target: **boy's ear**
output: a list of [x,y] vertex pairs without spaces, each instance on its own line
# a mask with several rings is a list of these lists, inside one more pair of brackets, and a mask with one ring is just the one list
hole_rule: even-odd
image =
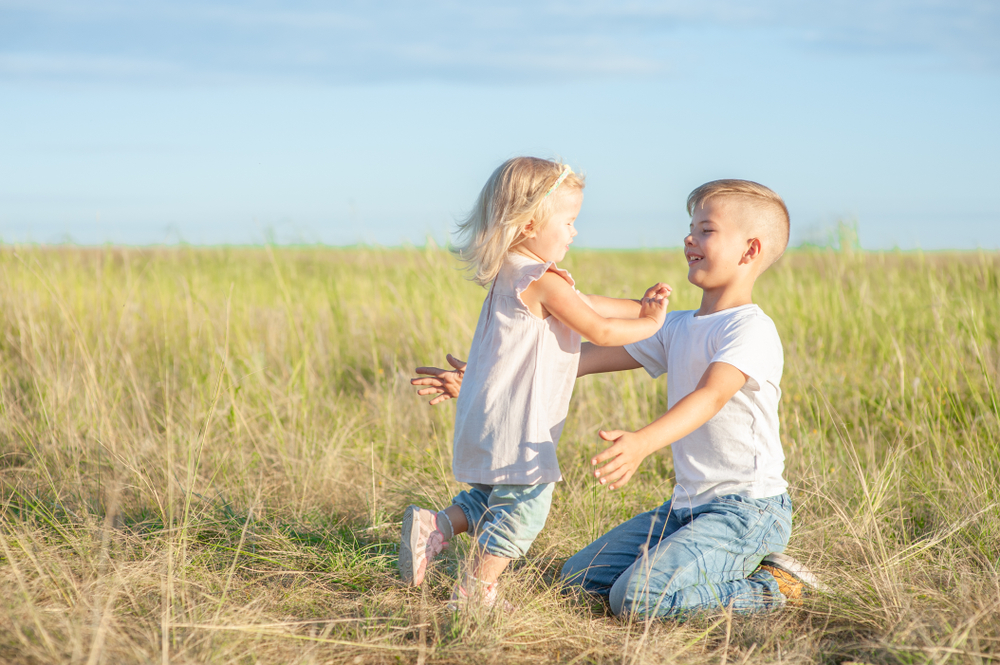
[[754,261],[759,259],[762,255],[763,249],[760,240],[757,238],[753,238],[748,241],[748,246],[744,254],[741,258],[741,263],[751,263]]

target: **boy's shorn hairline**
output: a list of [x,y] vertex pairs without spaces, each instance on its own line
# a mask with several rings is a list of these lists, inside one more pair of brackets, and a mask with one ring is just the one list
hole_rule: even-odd
[[790,219],[786,204],[778,194],[769,188],[756,182],[738,179],[720,179],[703,184],[691,192],[687,199],[687,213],[693,217],[695,210],[710,199],[721,196],[739,198],[757,213],[751,216],[752,231],[759,236],[763,242],[765,263],[761,273],[780,258],[788,244],[790,229]]

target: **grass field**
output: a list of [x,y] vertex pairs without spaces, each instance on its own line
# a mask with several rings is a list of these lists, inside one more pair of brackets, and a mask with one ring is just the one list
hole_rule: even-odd
[[[580,380],[560,446],[563,474],[548,524],[527,560],[505,574],[503,592],[521,610],[474,620],[453,617],[443,606],[469,542],[458,538],[420,590],[402,588],[395,568],[399,518],[408,502],[442,507],[459,488],[450,474],[452,402],[429,408],[407,383],[416,364],[441,364],[447,350],[461,356],[468,347],[484,292],[458,275],[455,262],[442,250],[224,249],[50,249],[5,247],[0,256],[0,663],[721,663],[987,663],[1000,658],[1000,255],[989,253],[913,254],[793,251],[760,280],[755,297],[777,324],[786,354],[781,420],[796,521],[790,551],[815,569],[834,591],[768,616],[747,618],[720,613],[682,623],[615,620],[599,603],[561,594],[552,582],[562,560],[608,528],[670,495],[672,472],[669,449],[649,460],[623,492],[597,491],[585,473],[601,427],[638,428],[666,408],[665,380],[653,381],[640,371]],[[674,285],[673,310],[698,306],[680,252],[606,253],[573,250],[566,262],[583,291],[633,297],[659,279]]]

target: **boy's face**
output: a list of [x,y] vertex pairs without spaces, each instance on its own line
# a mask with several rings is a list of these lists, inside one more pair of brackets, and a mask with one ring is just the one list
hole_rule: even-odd
[[724,196],[716,196],[698,206],[692,216],[689,235],[684,240],[686,258],[689,266],[688,281],[705,290],[728,286],[742,273],[741,261],[749,246],[749,240],[742,221],[742,207],[737,199]]

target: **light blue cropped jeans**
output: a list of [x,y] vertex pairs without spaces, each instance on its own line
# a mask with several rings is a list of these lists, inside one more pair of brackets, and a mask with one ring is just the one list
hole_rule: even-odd
[[514,559],[523,557],[545,524],[551,505],[555,483],[541,483],[534,485],[494,485],[472,484],[470,489],[459,493],[453,500],[453,504],[459,506],[463,510],[469,525],[469,535],[476,539],[482,549],[495,556]]
[[596,594],[606,596],[615,615],[633,614],[655,617],[678,617],[731,607],[738,613],[754,613],[781,607],[785,601],[773,576],[757,567],[767,553],[783,551],[787,545],[791,529],[792,511],[790,497],[784,495],[758,499],[729,494],[694,508],[672,508],[670,500],[652,511],[641,514],[614,528],[569,559],[562,569],[562,580]]

